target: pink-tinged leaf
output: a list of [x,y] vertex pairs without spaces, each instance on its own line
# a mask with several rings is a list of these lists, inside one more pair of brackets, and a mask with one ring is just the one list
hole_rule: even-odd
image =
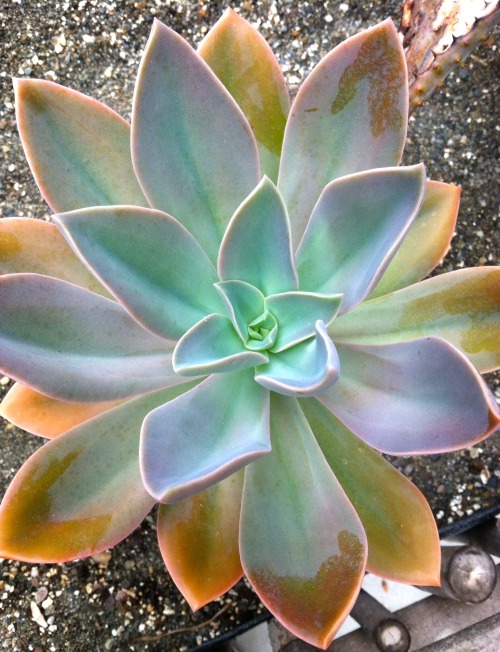
[[325,457],[360,518],[366,533],[368,544],[367,570],[379,576],[399,582],[420,585],[440,585],[440,541],[433,515],[427,502],[419,490],[376,451],[355,436],[327,409],[317,399],[301,399],[299,403],[320,446]]
[[415,283],[427,276],[443,258],[448,250],[455,226],[459,208],[460,192],[460,187],[434,181],[427,181],[423,203],[413,224],[384,274],[369,298],[372,299]]
[[7,394],[0,405],[0,415],[18,427],[36,435],[51,439],[56,437],[76,426],[116,406],[121,402],[114,401],[110,402],[81,403],[62,401],[51,398],[17,382]]
[[155,210],[124,206],[95,207],[58,215],[53,217],[72,247],[134,318],[146,328],[161,337],[176,340],[206,314],[222,309],[222,303],[213,285],[218,279],[216,270],[196,240],[177,220],[166,214]]
[[320,62],[302,85],[292,106],[285,133],[278,186],[284,197],[290,213],[294,246],[299,242],[313,208],[323,189],[333,179],[368,169],[398,165],[402,154],[406,135],[408,104],[407,73],[403,49],[395,25],[389,19],[344,41]]
[[148,206],[132,168],[130,148],[130,126],[124,119],[103,104],[76,91],[68,89],[49,81],[32,79],[15,79],[14,84],[16,95],[16,114],[23,146],[33,174],[43,196],[54,212],[62,212],[95,205],[125,204]]
[[0,508],[0,556],[32,562],[60,562],[94,554],[117,544],[137,527],[155,503],[142,486],[138,456],[139,436],[142,420],[149,411],[192,387],[193,382],[129,401],[50,441],[29,458],[17,474],[6,493]]
[[175,504],[160,506],[158,518],[158,539],[161,552],[169,574],[193,610],[197,610],[228,591],[243,575],[240,559],[238,542],[240,510],[244,472],[239,471],[218,483],[193,496]]
[[407,167],[378,169],[351,175],[331,182],[324,190],[313,212],[297,251],[297,264],[301,289],[306,291],[343,294],[340,315],[348,312],[365,298],[376,284],[389,264],[416,216],[421,204],[425,188],[425,173],[422,165]]
[[216,261],[219,245],[228,222],[239,205],[258,183],[260,176],[257,147],[249,124],[236,103],[209,67],[184,39],[159,21],[155,21],[140,67],[135,91],[132,124],[132,154],[135,170],[144,191],[152,206],[173,215],[193,234],[212,260]]
[[218,269],[221,280],[237,280],[244,281],[254,286],[266,295],[297,289],[298,282],[290,236],[290,227],[286,207],[276,186],[265,176],[257,187],[241,205],[231,219],[221,244],[218,260]]
[[367,551],[366,538],[359,518],[327,463],[296,400],[273,394],[271,401],[271,426],[273,449],[269,455],[249,465],[245,471],[240,530],[240,550],[242,566],[249,581],[263,603],[292,633],[312,644],[325,649],[348,614],[357,596],[363,578]]
[[288,396],[312,396],[327,389],[336,382],[339,376],[339,359],[335,346],[329,337],[323,322],[317,321],[315,325],[315,337],[299,343],[279,353],[269,355],[269,363],[257,367],[255,371],[255,381],[264,387]]
[[108,293],[99,282],[78,259],[71,250],[55,225],[41,220],[28,218],[2,218],[0,222],[0,274],[25,273],[30,272],[55,277],[75,284],[108,297]]
[[183,382],[174,372],[171,363],[171,346],[165,341],[141,328],[118,303],[74,285],[50,277],[33,274],[16,274],[0,277],[0,369],[8,376],[44,394],[56,399],[81,402],[111,401],[135,396]]
[[176,373],[185,376],[194,376],[207,375],[213,373],[232,372],[237,371],[268,362],[268,356],[264,353],[249,350],[245,348],[230,319],[220,314],[211,314],[206,317],[196,324],[179,340],[174,351],[172,363]]
[[224,374],[215,374],[181,397],[152,411],[144,421],[141,438],[141,467],[144,485],[153,497],[164,503],[177,502],[191,496],[228,476],[257,458],[269,452],[271,448],[269,430],[269,392],[255,383],[251,370]]
[[274,181],[277,180],[279,163],[285,126],[290,104],[287,87],[280,67],[271,49],[263,37],[245,20],[229,7],[200,44],[198,51],[201,56],[215,73],[236,101],[249,121],[258,145],[262,171]]
[[443,337],[465,353],[480,372],[493,371],[500,366],[500,267],[484,267],[455,271],[438,276],[360,305],[354,311],[335,320],[328,329],[334,341],[359,344],[381,344],[407,341],[426,336],[437,335]]
[[340,380],[331,388],[317,397],[327,407],[352,431],[371,446],[385,453],[404,455],[435,453],[457,450],[481,441],[494,431],[500,423],[500,415],[495,399],[474,367],[460,351],[441,338],[429,337],[409,342],[385,345],[337,345],[341,368]]

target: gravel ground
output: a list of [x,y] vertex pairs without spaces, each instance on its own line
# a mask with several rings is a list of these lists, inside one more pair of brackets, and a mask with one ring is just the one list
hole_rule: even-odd
[[[190,650],[262,612],[262,606],[243,582],[216,602],[194,615],[167,576],[156,547],[154,512],[132,536],[109,552],[90,559],[59,565],[33,565],[0,560],[0,649],[69,652],[144,650]],[[48,78],[89,94],[128,117],[138,62],[155,15],[196,45],[225,8],[221,2],[117,1],[86,0],[61,2],[0,1],[0,52],[2,57],[0,114],[1,216],[26,216],[49,220],[49,212],[31,178],[16,132],[10,76]],[[481,48],[411,120],[405,163],[426,162],[429,177],[463,186],[460,216],[452,248],[438,272],[468,266],[499,264],[500,238],[497,221],[498,189],[492,182],[498,172],[498,142],[494,100],[500,79],[495,45]],[[293,91],[321,57],[344,38],[390,15],[398,23],[400,15],[399,0],[370,2],[238,1],[231,4],[263,32],[283,65]],[[455,454],[393,459],[394,464],[420,487],[430,502],[439,526],[495,505],[498,501],[500,435],[478,445]],[[2,493],[25,458],[37,449],[41,442],[4,422],[0,455],[0,489]],[[490,375],[487,381],[500,396],[498,377]],[[9,379],[0,379],[0,397],[9,389]]]

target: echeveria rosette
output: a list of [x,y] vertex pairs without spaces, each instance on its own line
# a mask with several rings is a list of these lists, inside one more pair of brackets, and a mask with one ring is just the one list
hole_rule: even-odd
[[383,577],[421,585],[439,582],[439,543],[432,515],[420,492],[376,452],[425,453],[457,449],[482,439],[499,425],[498,407],[478,374],[499,367],[499,268],[460,270],[419,283],[436,265],[448,247],[458,208],[459,189],[425,179],[423,166],[399,167],[407,123],[407,84],[403,51],[390,20],[349,39],[328,55],[309,76],[290,109],[284,78],[265,40],[234,12],[229,9],[195,52],[177,35],[157,21],[142,60],[134,102],[132,129],[113,111],[80,94],[41,80],[17,80],[17,111],[23,144],[41,192],[56,213],[56,225],[14,217],[0,221],[0,369],[18,381],[1,405],[2,414],[27,430],[52,439],[24,464],[9,488],[0,509],[0,555],[31,561],[60,561],[94,553],[114,545],[137,526],[156,500],[161,501],[157,535],[167,568],[193,609],[223,594],[245,573],[263,602],[290,629],[313,644],[326,648],[355,600],[365,567]]

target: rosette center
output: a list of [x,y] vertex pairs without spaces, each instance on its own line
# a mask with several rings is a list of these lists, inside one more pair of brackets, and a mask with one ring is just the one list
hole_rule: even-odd
[[266,309],[260,316],[249,323],[247,329],[248,339],[245,343],[246,348],[256,351],[266,350],[272,347],[276,340],[278,332],[278,324],[276,318]]

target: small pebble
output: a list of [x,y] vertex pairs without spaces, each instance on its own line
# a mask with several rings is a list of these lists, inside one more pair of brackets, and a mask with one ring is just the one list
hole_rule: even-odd
[[49,626],[43,615],[40,609],[35,602],[31,601],[30,604],[31,612],[33,620],[41,627],[45,629]]
[[48,589],[44,586],[43,586],[38,589],[38,590],[35,595],[35,602],[38,604],[42,603],[47,597],[48,593]]

